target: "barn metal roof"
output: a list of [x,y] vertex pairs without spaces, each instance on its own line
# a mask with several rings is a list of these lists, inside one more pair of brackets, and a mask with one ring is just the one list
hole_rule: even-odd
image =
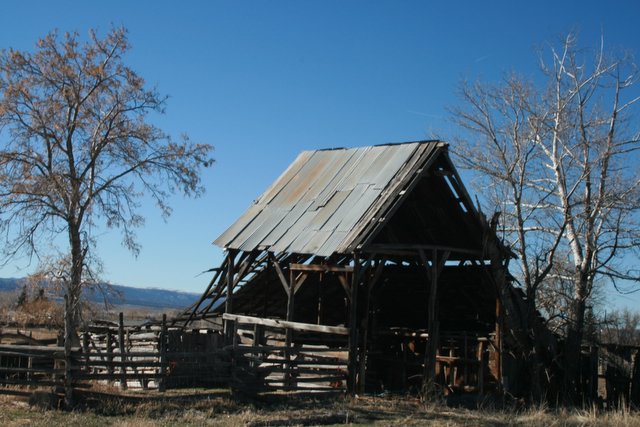
[[379,219],[379,213],[388,205],[387,201],[401,195],[408,182],[426,166],[446,144],[438,141],[421,141],[415,142],[354,148],[307,151],[302,152],[288,168],[236,222],[214,241],[217,246],[245,251],[266,250],[276,253],[283,252],[329,256],[335,253],[348,253],[373,230],[370,225]]

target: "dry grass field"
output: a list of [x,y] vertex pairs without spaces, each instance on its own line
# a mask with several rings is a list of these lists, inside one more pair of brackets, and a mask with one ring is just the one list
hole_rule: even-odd
[[640,426],[640,414],[622,410],[610,413],[599,413],[594,410],[553,410],[542,408],[497,410],[488,406],[474,410],[434,405],[426,406],[413,398],[375,398],[371,397],[351,398],[338,397],[334,398],[287,395],[273,395],[256,400],[244,400],[233,398],[227,390],[190,389],[163,393],[109,393],[109,390],[94,391],[82,397],[77,410],[70,412],[42,408],[36,405],[29,405],[28,400],[5,396],[0,397],[0,426],[133,426],[137,427],[156,426],[310,426],[314,425],[399,426],[570,426]]

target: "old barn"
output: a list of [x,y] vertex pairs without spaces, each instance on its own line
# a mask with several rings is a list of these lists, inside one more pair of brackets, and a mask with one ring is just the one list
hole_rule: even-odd
[[517,312],[517,294],[509,284],[506,269],[508,250],[501,246],[490,225],[475,207],[449,157],[447,144],[440,141],[420,141],[355,148],[342,148],[302,152],[284,172],[214,243],[226,251],[226,256],[200,300],[178,320],[187,324],[196,320],[224,319],[226,338],[242,357],[233,363],[245,372],[234,376],[237,382],[251,387],[345,389],[351,392],[408,390],[430,384],[446,393],[480,393],[509,387],[517,361],[506,352],[505,311]]

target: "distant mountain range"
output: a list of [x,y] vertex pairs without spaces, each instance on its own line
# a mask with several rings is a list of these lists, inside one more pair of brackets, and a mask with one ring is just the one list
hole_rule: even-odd
[[[111,285],[111,291],[108,296],[109,302],[114,305],[129,305],[153,308],[161,308],[180,309],[190,307],[202,294],[187,292],[177,291],[155,288],[139,288],[121,285]],[[20,278],[0,278],[0,292],[7,292],[19,290],[24,284],[24,279]],[[100,303],[104,303],[104,295],[100,292],[85,292],[85,297],[92,302]]]

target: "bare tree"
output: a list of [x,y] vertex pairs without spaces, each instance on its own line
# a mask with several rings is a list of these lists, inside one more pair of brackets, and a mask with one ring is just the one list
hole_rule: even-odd
[[556,50],[552,45],[540,55],[542,77],[534,81],[513,74],[497,85],[481,83],[461,85],[463,105],[453,110],[455,121],[468,131],[469,141],[459,143],[455,148],[460,162],[477,173],[488,192],[485,204],[503,211],[503,235],[519,258],[517,277],[522,281],[531,310],[536,310],[536,299],[543,283],[552,279],[571,284],[565,351],[566,391],[569,397],[575,396],[579,353],[584,331],[586,306],[595,284],[608,282],[616,286],[640,282],[640,275],[630,258],[639,256],[640,173],[637,168],[640,137],[638,130],[638,72],[629,55],[610,56],[605,50],[603,42],[596,51],[579,48],[575,35],[569,34]]
[[600,335],[600,339],[602,343],[635,346],[640,346],[640,312],[630,310],[626,308],[622,310],[614,310],[605,314],[601,320]]
[[166,98],[153,89],[146,88],[143,78],[124,64],[123,57],[129,48],[125,29],[112,29],[102,40],[92,30],[84,43],[76,33],[59,38],[55,31],[39,41],[34,53],[5,49],[0,54],[0,227],[6,241],[4,247],[5,260],[20,254],[32,256],[57,235],[66,235],[68,270],[64,277],[64,285],[69,301],[71,325],[77,326],[81,289],[92,280],[88,267],[95,244],[94,229],[99,224],[121,229],[124,245],[136,255],[140,248],[136,242],[135,229],[145,221],[137,212],[142,196],[146,194],[154,200],[165,217],[171,212],[167,197],[176,192],[196,197],[204,191],[199,179],[201,167],[209,165],[211,145],[191,143],[187,138],[177,142],[149,121],[148,113],[163,113]]

